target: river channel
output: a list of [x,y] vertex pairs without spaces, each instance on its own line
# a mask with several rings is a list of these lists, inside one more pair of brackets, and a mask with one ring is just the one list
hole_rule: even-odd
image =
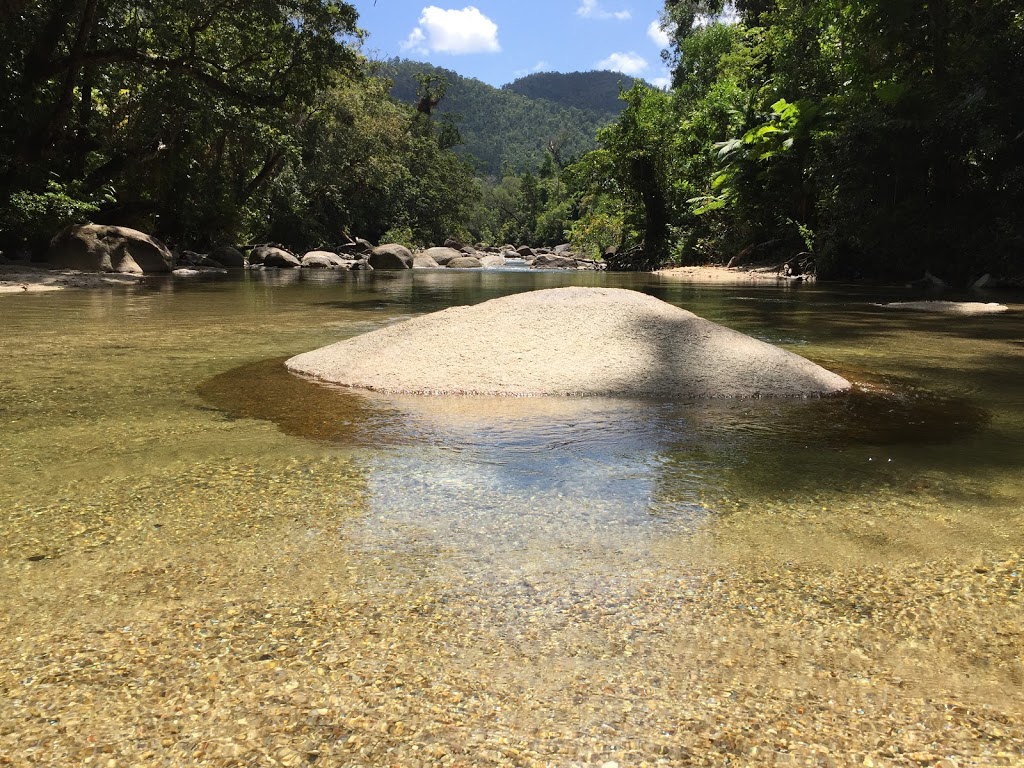
[[[894,311],[877,305],[910,297],[910,291],[859,286],[694,284],[657,276],[452,270],[331,274],[295,270],[201,280],[155,280],[139,287],[0,296],[0,765],[468,766],[487,765],[1023,765],[1024,740],[1024,302],[999,295],[1012,311],[971,318]],[[605,285],[636,289],[812,359],[858,383],[856,395],[831,399],[662,402],[596,398],[391,398],[358,394],[301,380],[284,371],[285,358],[416,315],[520,291],[564,285]]]

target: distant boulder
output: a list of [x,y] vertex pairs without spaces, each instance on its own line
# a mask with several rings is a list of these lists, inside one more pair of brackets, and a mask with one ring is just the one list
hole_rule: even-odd
[[413,258],[413,269],[435,269],[440,268],[441,265],[432,257],[424,252],[415,254]]
[[577,265],[576,260],[569,256],[564,256],[547,254],[543,254],[536,257],[531,266],[535,269],[576,269]]
[[302,265],[299,258],[294,254],[280,247],[271,245],[257,245],[250,253],[249,260],[251,265],[262,265],[269,268],[296,268]]
[[338,254],[328,251],[317,250],[319,251],[311,251],[303,255],[301,262],[302,268],[322,269],[343,268],[343,261]]
[[248,261],[245,255],[239,250],[231,246],[221,246],[210,252],[210,257],[224,267],[231,268],[244,268],[248,265]]
[[[300,265],[299,259],[292,253],[278,246],[268,244],[256,245],[250,252],[249,257],[249,264],[253,266],[261,265],[269,267],[287,265],[292,267],[296,267]],[[290,260],[295,260],[292,264]]]
[[478,258],[482,267],[487,268],[495,268],[505,266],[505,259],[502,255],[496,254],[486,254]]
[[368,259],[368,263],[376,270],[398,270],[411,269],[413,265],[413,254],[409,249],[400,244],[383,244],[373,249]]
[[443,266],[447,266],[449,262],[453,259],[462,257],[463,255],[459,250],[449,247],[435,247],[424,250],[422,254],[431,258],[439,265]]
[[448,268],[474,269],[482,267],[481,261],[477,258],[473,256],[464,256],[450,260],[447,265]]
[[45,259],[47,263],[60,268],[94,272],[119,272],[135,274],[170,273],[173,265],[173,255],[165,244],[142,232],[124,227],[90,224],[66,227],[52,240]]

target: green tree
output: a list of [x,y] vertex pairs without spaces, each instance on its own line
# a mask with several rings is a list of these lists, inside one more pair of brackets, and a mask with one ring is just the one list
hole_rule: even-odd
[[38,248],[49,234],[25,219],[15,201],[56,189],[80,202],[79,212],[99,208],[99,216],[112,221],[143,224],[172,241],[203,242],[238,231],[246,204],[285,167],[296,137],[319,93],[340,73],[354,72],[358,61],[352,42],[358,38],[355,10],[350,4],[333,0],[174,2],[167,0],[57,0],[49,3],[27,3],[10,20],[6,44],[0,54],[0,79],[10,98],[0,129],[0,183],[5,207],[0,218],[23,226],[5,231],[7,244],[20,242]]

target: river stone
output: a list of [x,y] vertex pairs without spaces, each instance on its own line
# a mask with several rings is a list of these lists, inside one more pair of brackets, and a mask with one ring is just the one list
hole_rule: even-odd
[[459,250],[449,247],[434,247],[423,250],[422,255],[429,256],[440,266],[445,266],[453,259],[462,257],[463,255]]
[[505,266],[506,262],[505,258],[502,255],[489,253],[478,257],[479,262],[483,268],[496,268]]
[[285,266],[292,267],[299,266],[299,260],[294,254],[282,248],[271,245],[257,245],[250,251],[248,260],[250,265],[279,266]]
[[368,263],[376,270],[394,270],[411,269],[413,265],[413,254],[408,248],[399,244],[383,244],[373,249],[368,259]]
[[577,263],[573,257],[566,256],[547,254],[541,254],[535,258],[531,265],[532,269],[577,269]]
[[343,261],[339,255],[333,252],[320,250],[306,252],[301,259],[301,266],[305,268],[322,269],[343,268]]
[[473,269],[482,267],[480,260],[474,256],[463,255],[461,256],[450,260],[446,266],[449,268],[460,268],[465,269],[469,268]]
[[52,241],[46,257],[47,263],[60,268],[84,271],[130,273],[135,274],[168,273],[172,270],[173,259],[171,251],[161,242],[142,232],[124,227],[89,224],[65,227]]
[[[520,293],[471,306],[455,307],[399,323],[289,359],[286,364],[290,371],[337,384],[398,394],[563,395],[681,397],[737,397],[825,395],[850,389],[848,381],[797,355],[709,321],[646,294],[622,289],[569,287]],[[522,319],[529,318],[527,331]]]
[[248,261],[245,255],[238,249],[232,246],[226,245],[216,248],[209,256],[221,265],[228,268],[243,268],[248,265]]
[[428,254],[424,252],[415,254],[413,258],[413,269],[432,269],[441,268],[438,262]]
[[294,254],[280,248],[271,248],[263,255],[262,264],[268,268],[284,268],[286,269],[299,268],[301,265],[300,259]]

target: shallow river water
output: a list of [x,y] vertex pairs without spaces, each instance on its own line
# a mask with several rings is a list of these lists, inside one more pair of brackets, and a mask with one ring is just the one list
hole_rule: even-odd
[[[322,275],[295,271],[201,282],[157,281],[141,287],[0,297],[0,765],[944,765],[1024,765],[1024,304],[998,316],[954,317],[886,311],[876,303],[906,298],[903,291],[857,287],[693,285],[656,276],[511,272],[429,272]],[[563,285],[611,285],[641,290],[821,363],[859,384],[857,394],[836,399],[668,402],[597,399],[383,398],[342,391],[294,378],[282,366],[287,357],[421,313],[516,292]]]

